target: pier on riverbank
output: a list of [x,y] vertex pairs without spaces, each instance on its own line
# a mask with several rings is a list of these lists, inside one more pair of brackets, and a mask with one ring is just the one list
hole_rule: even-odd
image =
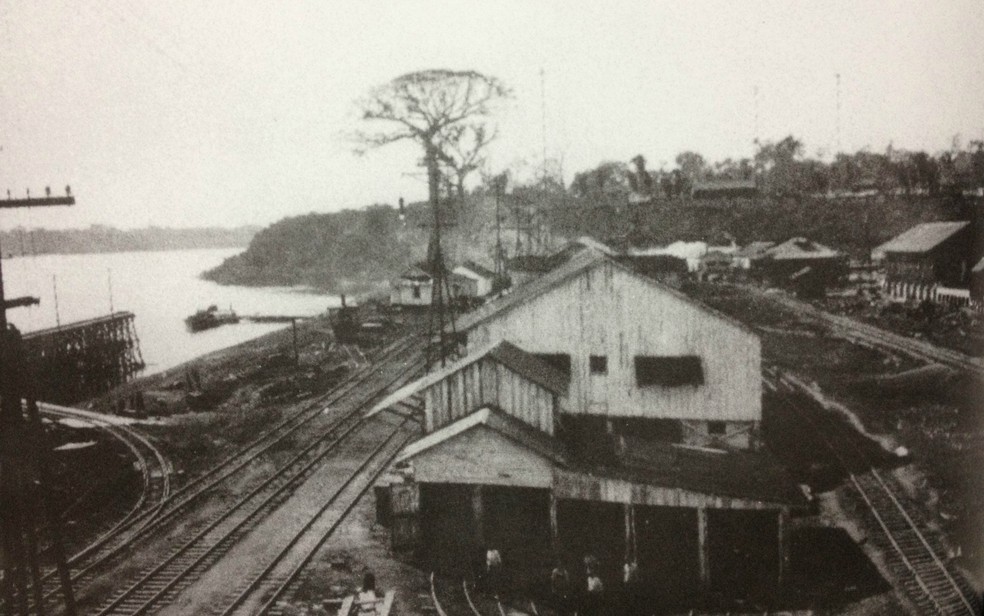
[[46,402],[66,404],[93,397],[129,381],[145,367],[134,323],[135,315],[127,311],[118,311],[105,316],[30,332],[23,335],[25,359],[34,369],[38,391]]

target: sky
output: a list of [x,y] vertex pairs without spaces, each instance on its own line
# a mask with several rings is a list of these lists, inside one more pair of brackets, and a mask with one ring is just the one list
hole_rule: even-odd
[[[357,157],[351,134],[361,127],[354,102],[373,88],[407,72],[432,68],[472,69],[500,78],[514,93],[495,116],[500,136],[488,153],[491,171],[539,162],[545,145],[548,157],[561,159],[566,179],[605,160],[627,161],[641,152],[652,168],[671,167],[678,151],[695,150],[712,160],[751,156],[755,137],[773,141],[793,133],[811,154],[887,147],[944,151],[958,134],[964,143],[984,137],[984,4],[981,0],[918,2],[869,1],[615,2],[524,1],[466,2],[407,0],[392,2],[145,0],[4,0],[0,10],[0,195],[40,194],[48,184],[58,194],[70,183],[76,207],[0,211],[0,226],[82,227],[97,223],[120,227],[265,225],[287,216],[426,197],[416,164],[421,155],[412,144],[394,145]],[[839,132],[836,77],[841,81]]]

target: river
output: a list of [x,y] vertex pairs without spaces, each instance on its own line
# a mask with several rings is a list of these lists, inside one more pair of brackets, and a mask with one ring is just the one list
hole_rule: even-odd
[[[278,287],[257,288],[219,285],[199,278],[200,273],[215,266],[242,248],[31,256],[4,259],[2,266],[7,299],[31,294],[41,299],[40,306],[10,309],[7,318],[23,332],[105,315],[112,310],[133,312],[147,374],[164,370],[204,354],[242,342],[290,325],[242,322],[196,333],[188,332],[183,319],[198,310],[214,304],[223,309],[231,308],[241,315],[253,314],[311,316],[325,312],[328,307],[339,305],[337,297],[307,290]],[[57,286],[57,312],[55,297]]]

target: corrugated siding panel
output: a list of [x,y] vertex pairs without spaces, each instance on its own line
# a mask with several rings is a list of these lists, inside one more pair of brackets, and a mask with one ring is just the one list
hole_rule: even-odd
[[591,476],[555,469],[554,474],[554,494],[558,499],[585,500],[658,506],[698,508],[703,507],[721,509],[776,509],[785,505],[754,500],[706,494],[683,489],[637,484],[624,480]]
[[[469,334],[469,347],[506,340],[531,353],[569,353],[571,357],[571,383],[564,411],[574,413],[587,413],[594,403],[592,411],[611,415],[710,420],[759,420],[761,416],[760,341],[755,335],[609,263],[601,264],[532,300],[477,326]],[[638,355],[668,356],[694,355],[701,356],[706,384],[696,387],[636,387],[633,358]],[[590,384],[588,358],[591,354],[608,356],[608,376]]]
[[470,414],[483,406],[491,404],[541,430],[553,435],[553,394],[541,386],[526,379],[495,361],[483,359],[467,366],[424,391],[426,403],[426,431],[431,432]]
[[549,488],[552,481],[552,466],[550,462],[493,431],[485,427],[477,427],[422,453],[413,460],[415,478],[418,483],[458,483]]

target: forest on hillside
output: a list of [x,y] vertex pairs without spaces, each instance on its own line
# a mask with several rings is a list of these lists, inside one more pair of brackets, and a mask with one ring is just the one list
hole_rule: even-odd
[[486,147],[497,135],[493,119],[496,107],[513,96],[511,89],[494,77],[473,71],[427,70],[404,74],[374,88],[355,104],[362,122],[354,135],[357,154],[405,141],[419,147],[418,165],[427,171],[428,204],[373,205],[365,209],[307,215],[283,220],[258,233],[245,251],[203,275],[207,278],[225,284],[270,285],[310,285],[338,293],[380,288],[404,268],[426,256],[434,218],[441,220],[443,256],[452,262],[470,259],[489,265],[514,255],[549,253],[569,238],[586,235],[621,247],[664,245],[678,240],[743,243],[803,236],[863,258],[879,243],[920,222],[969,218],[980,213],[976,203],[984,193],[984,141],[971,141],[965,149],[957,136],[946,151],[931,153],[888,147],[884,153],[865,149],[828,158],[807,156],[805,145],[791,134],[777,141],[757,142],[754,157],[711,162],[695,151],[680,152],[673,168],[648,169],[645,156],[639,153],[628,161],[604,161],[565,180],[562,161],[545,159],[534,165],[522,162],[510,169],[489,169]]
[[397,210],[393,207],[376,205],[362,209],[320,214],[314,213],[284,219],[258,232],[245,252],[229,258],[218,267],[203,274],[204,278],[220,283],[253,286],[281,286],[306,285],[338,292],[346,292],[367,290],[385,280],[410,260],[418,237],[404,232]]
[[[830,198],[807,195],[780,196],[764,194],[754,198],[692,199],[686,196],[639,201],[623,198],[596,199],[539,185],[516,186],[497,195],[489,186],[479,186],[463,199],[443,202],[446,229],[443,233],[444,253],[451,262],[472,259],[491,267],[496,251],[496,209],[505,257],[524,252],[546,252],[559,247],[567,239],[588,235],[621,247],[665,245],[677,240],[745,243],[757,240],[778,241],[802,235],[862,258],[876,245],[919,223],[940,220],[966,219],[981,212],[980,198],[950,192],[938,194],[878,194],[855,197]],[[315,213],[285,219],[257,233],[247,250],[205,274],[206,278],[225,284],[264,285],[308,285],[332,291],[354,293],[379,289],[406,266],[425,257],[432,216],[426,203],[413,203],[402,209],[384,204],[332,213]]]

